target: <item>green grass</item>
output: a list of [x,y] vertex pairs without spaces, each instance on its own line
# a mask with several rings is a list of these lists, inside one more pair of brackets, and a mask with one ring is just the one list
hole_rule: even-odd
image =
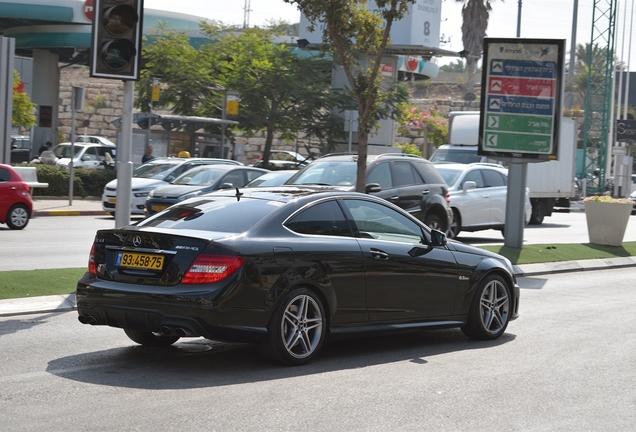
[[[570,261],[619,257],[636,256],[636,242],[624,242],[621,247],[604,246],[593,244],[556,244],[552,245],[540,244],[525,245],[522,249],[512,248],[501,246],[481,246],[480,248],[498,253],[510,259],[512,263],[517,265],[547,262]],[[0,300],[5,299],[44,296],[49,295],[69,294],[75,291],[77,281],[85,272],[86,268],[67,268],[61,269],[18,271],[8,271],[0,272]]]
[[6,271],[0,272],[0,299],[22,298],[52,295],[67,294],[75,292],[78,279],[86,272],[86,267],[82,268],[48,269],[43,269],[23,271]]
[[591,244],[555,244],[551,245],[543,244],[539,244],[525,245],[522,249],[512,248],[504,246],[481,246],[480,248],[498,253],[510,259],[512,263],[517,265],[537,263],[565,261],[574,261],[581,260],[636,256],[636,242],[624,242],[620,247]]

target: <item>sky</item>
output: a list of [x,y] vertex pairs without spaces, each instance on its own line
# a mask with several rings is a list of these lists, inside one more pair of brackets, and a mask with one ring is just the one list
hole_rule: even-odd
[[[516,38],[519,6],[521,3],[521,16],[520,37],[525,38],[537,38],[566,39],[566,51],[569,51],[572,33],[573,9],[574,0],[491,0],[492,10],[490,16],[487,37]],[[272,20],[283,20],[293,23],[300,22],[300,12],[292,5],[280,0],[178,0],[144,0],[145,8],[178,12],[221,21],[227,24],[243,25],[245,4],[250,3],[249,25],[263,25]],[[634,0],[618,0],[617,8],[615,53],[631,71],[636,71],[636,43],[630,44],[630,34],[636,35],[636,29],[632,22],[632,11]],[[461,3],[454,0],[442,0],[442,12],[441,35],[446,42],[439,47],[453,51],[461,51],[463,47],[461,36]],[[578,11],[576,44],[591,43],[593,0],[579,0]],[[439,65],[455,61],[454,58],[438,58]]]

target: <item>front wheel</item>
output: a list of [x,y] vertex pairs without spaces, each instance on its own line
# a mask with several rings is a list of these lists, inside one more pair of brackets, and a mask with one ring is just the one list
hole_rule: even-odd
[[147,346],[158,347],[162,347],[169,346],[173,344],[181,338],[179,336],[169,335],[165,335],[158,333],[148,332],[125,328],[124,331],[127,336],[133,341],[141,345]]
[[28,223],[29,219],[29,212],[27,207],[21,204],[17,204],[11,208],[7,214],[6,223],[10,229],[16,230],[20,230],[26,227]]
[[300,365],[308,362],[316,356],[322,345],[326,333],[325,324],[324,309],[320,300],[314,292],[306,288],[300,288],[291,291],[283,298],[273,315],[269,325],[267,339],[258,348],[262,357],[271,362],[289,365]]
[[475,293],[469,313],[467,322],[461,329],[464,334],[472,339],[489,340],[495,339],[501,336],[504,332],[510,320],[510,316],[512,307],[510,290],[505,280],[501,277],[497,275],[489,275],[480,284]]

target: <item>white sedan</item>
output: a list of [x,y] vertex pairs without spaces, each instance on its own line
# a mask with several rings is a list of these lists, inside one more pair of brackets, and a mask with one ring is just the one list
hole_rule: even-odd
[[[480,230],[495,229],[503,232],[506,218],[506,205],[508,170],[501,165],[484,163],[474,163],[472,164],[435,164],[436,168],[449,186],[449,194],[450,206],[453,212],[453,221],[446,234],[450,238],[455,238],[462,230],[471,232]],[[525,204],[525,224],[529,222],[532,210],[528,193],[526,189]]]

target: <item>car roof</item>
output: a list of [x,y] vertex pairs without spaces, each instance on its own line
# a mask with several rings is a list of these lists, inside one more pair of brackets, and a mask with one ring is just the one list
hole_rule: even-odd
[[228,164],[210,164],[206,165],[202,165],[192,168],[198,170],[208,170],[208,169],[212,170],[229,171],[235,169],[246,168],[252,170],[256,170],[260,171],[264,173],[269,173],[270,171],[265,169],[254,167],[242,165]]
[[[116,145],[112,144],[104,143],[94,143],[80,142],[76,142],[72,144],[75,146],[88,147],[103,147],[116,148]],[[60,143],[53,147],[64,146],[70,146],[72,142],[63,142],[65,143]]]
[[[371,155],[367,155],[367,163],[380,159],[401,159],[410,158],[429,163],[431,162],[419,156],[403,153],[381,153],[383,154]],[[350,153],[337,153],[333,154],[328,154],[316,160],[317,161],[329,160],[340,161],[353,161],[357,160],[358,155]]]
[[469,168],[480,167],[492,168],[500,170],[509,171],[503,166],[498,164],[488,163],[473,163],[469,164],[455,163],[435,163],[435,168],[442,168],[446,169],[447,168],[452,170],[463,171],[469,169]]
[[237,197],[236,189],[238,189],[240,198],[260,199],[281,202],[287,202],[298,199],[307,199],[314,200],[323,198],[343,196],[344,197],[361,197],[380,202],[387,202],[372,195],[355,192],[336,190],[328,187],[309,185],[308,186],[284,185],[280,186],[274,186],[247,188],[236,188],[213,191],[199,196],[198,198],[209,196],[228,196]]

